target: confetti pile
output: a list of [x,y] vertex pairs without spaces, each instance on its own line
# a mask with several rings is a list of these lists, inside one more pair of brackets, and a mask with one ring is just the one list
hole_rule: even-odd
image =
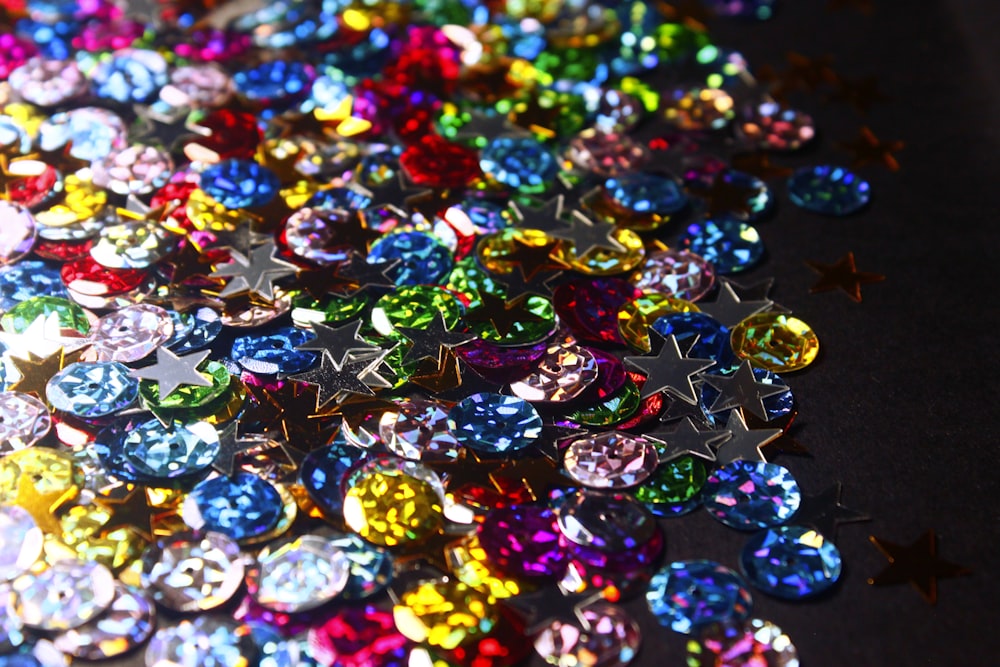
[[[874,88],[833,78],[823,62],[791,59],[789,72],[754,77],[739,52],[713,44],[696,6],[656,3],[286,0],[270,3],[163,0],[147,7],[118,0],[31,0],[6,9],[0,36],[0,346],[0,665],[65,665],[71,658],[102,662],[134,651],[147,666],[512,666],[539,657],[551,665],[625,666],[642,647],[641,627],[621,602],[642,597],[664,630],[688,635],[688,665],[798,665],[795,643],[773,622],[754,615],[755,594],[795,600],[829,591],[842,575],[836,525],[866,518],[840,505],[840,485],[808,494],[774,457],[805,451],[788,433],[798,412],[787,376],[816,361],[820,340],[810,326],[769,298],[771,280],[741,285],[739,274],[765,261],[765,240],[755,226],[775,210],[774,181],[786,181],[789,203],[825,217],[856,214],[869,204],[871,188],[852,168],[876,161],[894,169],[898,142],[882,143],[867,128],[853,145],[857,163],[786,170],[769,159],[817,141],[813,119],[783,102],[789,91],[826,82],[845,100],[870,105]],[[670,538],[696,510],[746,535],[737,571],[710,560],[669,560]],[[812,291],[840,289],[859,302],[862,286],[884,278],[858,269],[850,253],[835,263],[809,262],[820,277]],[[774,0],[705,2],[719,18],[768,20]],[[936,577],[962,571],[936,560]]]

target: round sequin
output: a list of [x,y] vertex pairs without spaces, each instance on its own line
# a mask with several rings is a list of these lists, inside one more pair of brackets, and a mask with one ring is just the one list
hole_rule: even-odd
[[393,613],[372,605],[343,607],[333,616],[320,625],[309,628],[309,646],[314,658],[324,665],[342,665],[346,667],[372,667],[379,664],[388,667],[402,667],[406,665],[411,643],[396,627]]
[[53,151],[71,142],[69,153],[75,158],[89,162],[99,159],[115,150],[124,149],[127,145],[127,128],[121,117],[109,110],[96,107],[82,107],[55,114],[42,122],[38,129],[39,147],[44,151]]
[[133,304],[108,314],[99,319],[91,331],[93,346],[89,354],[91,358],[102,361],[129,362],[137,361],[146,357],[158,347],[168,341],[174,333],[174,324],[169,312],[159,307],[147,304]]
[[720,467],[709,474],[703,489],[705,507],[714,518],[731,527],[743,530],[753,530],[777,525],[786,521],[796,512],[802,500],[798,484],[787,469],[777,464],[758,461],[737,460]]
[[213,609],[227,602],[242,585],[244,577],[244,564],[237,544],[225,535],[217,532],[201,533],[178,533],[148,548],[142,557],[141,579],[144,590],[148,591],[158,604],[178,612],[192,612]]
[[395,409],[385,411],[379,421],[379,434],[382,441],[391,452],[405,458],[414,460],[437,461],[454,460],[458,455],[460,448],[459,442],[449,428],[447,406],[439,402],[423,399],[399,401]]
[[613,204],[631,213],[640,215],[651,214],[667,216],[680,212],[688,205],[688,198],[675,180],[659,174],[640,172],[636,173],[628,173],[606,180],[603,187]]
[[169,154],[155,147],[138,144],[133,145],[105,156],[92,164],[92,177],[93,183],[120,195],[146,195],[165,185],[173,171],[173,162]]
[[15,264],[0,267],[0,309],[7,311],[11,309],[19,303],[35,297],[48,296],[66,298],[66,291],[58,269],[44,262],[36,260],[25,260]]
[[280,612],[297,613],[320,606],[336,597],[346,586],[351,568],[348,558],[326,538],[316,535],[301,535],[278,544],[265,547],[257,556],[255,565],[248,571],[248,583],[255,599],[260,605]]
[[14,391],[0,392],[0,455],[32,446],[49,432],[52,424],[51,416],[45,404],[32,395]]
[[253,640],[250,626],[222,616],[203,616],[190,620],[185,618],[173,626],[162,627],[156,631],[146,648],[144,657],[146,667],[160,667],[176,665],[186,667],[249,667],[257,664],[258,650]]
[[55,315],[58,320],[59,327],[85,334],[89,331],[92,317],[81,307],[64,298],[52,296],[37,296],[18,303],[0,318],[0,326],[8,333],[23,334],[37,318]]
[[622,667],[630,663],[637,655],[642,640],[638,623],[621,607],[598,601],[582,608],[580,614],[587,623],[586,628],[577,620],[554,620],[538,634],[534,642],[535,650],[547,664],[563,667]]
[[52,641],[54,646],[63,652],[76,658],[93,661],[104,660],[124,654],[145,642],[153,633],[155,626],[155,609],[142,592],[119,583],[115,583],[115,598],[106,612],[85,624],[55,636]]
[[762,150],[783,151],[795,151],[815,138],[816,130],[812,117],[800,111],[785,108],[773,101],[766,101],[751,107],[737,126],[739,134]]
[[598,377],[598,365],[594,355],[585,348],[575,345],[557,345],[548,348],[532,373],[516,382],[511,383],[510,388],[514,395],[528,401],[565,402],[574,399],[587,389]]
[[787,185],[790,200],[799,207],[820,214],[834,216],[845,216],[856,212],[867,205],[871,197],[871,189],[869,183],[845,168],[826,165],[820,165],[799,169],[789,179]]
[[138,221],[128,221],[120,224],[107,225],[101,229],[97,240],[90,249],[90,255],[98,264],[113,269],[145,269],[162,260],[173,251],[180,237],[170,232],[157,223]]
[[254,474],[240,472],[231,477],[218,477],[206,480],[194,487],[185,501],[183,512],[185,522],[196,529],[220,532],[235,540],[240,540],[259,536],[274,528],[282,516],[283,504],[280,496],[274,486]]
[[409,285],[409,286],[433,284],[438,282],[452,270],[453,261],[450,250],[431,234],[415,231],[400,230],[381,237],[372,244],[367,259],[369,264],[377,264],[397,261],[396,265],[386,269],[386,274],[398,286]]
[[493,140],[483,149],[480,159],[480,166],[483,172],[502,184],[525,193],[539,193],[549,187],[558,172],[559,165],[554,155],[542,144],[533,138],[527,137],[510,137],[502,136]]
[[427,327],[440,314],[444,316],[445,326],[452,330],[458,323],[463,311],[461,303],[451,294],[440,287],[428,285],[400,287],[393,292],[382,297],[373,306],[370,317],[372,326],[379,334],[399,340],[403,337],[401,333],[395,331],[395,327],[420,328]]
[[3,222],[3,233],[0,237],[0,266],[12,263],[22,258],[31,250],[36,238],[36,227],[34,217],[28,209],[18,204],[0,200],[0,218]]
[[397,463],[386,459],[375,459],[363,465],[351,475],[353,479],[343,501],[343,514],[345,522],[363,538],[377,545],[392,546],[421,540],[428,537],[440,528],[443,518],[443,502],[437,477],[427,469],[414,462]]
[[[26,572],[38,559],[42,552],[43,544],[43,533],[29,513],[18,505],[0,505],[0,581],[8,581]],[[0,630],[0,648],[2,648],[2,630]]]
[[128,368],[118,362],[77,362],[66,367],[51,378],[46,387],[46,398],[54,408],[81,418],[88,419],[104,417],[121,411],[133,403],[138,395],[138,381],[131,377]]
[[712,219],[690,223],[683,234],[678,240],[678,245],[697,254],[712,264],[717,274],[726,275],[741,272],[754,267],[764,256],[764,246],[760,236],[755,228],[737,218],[728,216],[720,216]]
[[651,328],[665,337],[675,336],[681,350],[688,348],[687,356],[691,358],[708,359],[714,360],[719,367],[727,368],[733,365],[734,355],[730,342],[731,334],[730,330],[713,318],[701,312],[684,312],[665,315],[654,321]]
[[737,621],[744,619],[749,615],[752,605],[751,593],[737,573],[717,563],[707,560],[674,561],[661,569],[653,576],[646,593],[646,600],[652,614],[661,625],[683,634],[692,634],[713,623],[732,619]]
[[389,551],[371,544],[353,533],[336,534],[328,538],[330,546],[341,551],[348,561],[349,576],[341,595],[344,600],[360,600],[377,594],[384,589],[392,577],[394,560]]
[[193,476],[207,468],[215,459],[219,450],[219,439],[215,428],[207,422],[193,422],[189,424],[175,422],[164,425],[159,419],[153,418],[121,430],[112,427],[97,438],[108,446],[107,461],[118,460],[135,478],[163,481]]
[[758,619],[749,619],[741,622],[737,621],[713,624],[704,628],[699,638],[690,640],[687,646],[687,664],[692,667],[799,667],[798,653],[790,638],[780,628],[769,621]]
[[515,576],[534,578],[559,576],[565,568],[568,555],[560,546],[560,536],[554,511],[549,508],[531,505],[516,505],[491,510],[478,529],[479,541],[489,560],[501,570]]
[[74,560],[59,560],[37,574],[23,574],[11,583],[13,600],[12,609],[26,626],[43,630],[66,630],[80,626],[101,614],[110,606],[114,597],[114,577],[105,566],[93,562],[85,563]]
[[649,254],[642,268],[634,273],[631,280],[632,284],[644,291],[658,292],[666,296],[696,302],[709,292],[715,281],[715,271],[710,263],[698,255],[687,250],[667,250]]
[[657,452],[650,441],[618,431],[610,431],[572,441],[564,454],[564,467],[569,476],[584,486],[601,489],[619,489],[634,486],[641,483],[652,474],[657,465]]
[[272,171],[252,161],[234,159],[230,159],[208,167],[201,175],[200,186],[204,192],[228,209],[247,208],[266,204],[276,196],[280,186],[278,178]]
[[448,649],[452,649],[478,636],[489,633],[497,622],[498,613],[492,598],[486,594],[457,581],[440,581],[419,585],[401,594],[398,602],[393,609],[393,618],[398,631],[413,641]]
[[300,478],[311,500],[328,516],[341,516],[343,512],[343,493],[341,489],[341,482],[346,472],[367,455],[364,449],[343,444],[336,443],[313,451],[300,464]]
[[603,493],[587,490],[573,492],[559,499],[555,506],[558,527],[563,536],[574,543],[606,552],[612,552],[635,548],[651,539],[656,530],[655,520],[646,508],[631,496],[619,493]]
[[747,318],[734,327],[731,334],[732,349],[738,357],[750,360],[755,366],[776,372],[791,372],[807,367],[816,360],[819,350],[819,340],[814,331],[803,321],[791,316],[779,313],[761,313]]
[[836,583],[840,576],[842,567],[840,553],[836,546],[815,530],[799,526],[789,525],[764,530],[752,536],[744,547],[741,556],[741,565],[749,581],[760,590],[780,598],[797,599],[818,594],[826,590]]
[[730,94],[720,89],[708,88],[685,89],[679,88],[668,92],[663,109],[664,118],[679,129],[687,131],[710,130],[724,129],[735,116],[734,102]]
[[95,94],[100,97],[123,103],[144,103],[150,101],[167,81],[167,62],[164,57],[155,51],[138,49],[122,49],[115,52],[110,59],[101,61],[91,75],[91,84]]
[[280,373],[288,374],[301,372],[317,363],[318,355],[313,352],[296,350],[297,346],[304,344],[314,337],[307,331],[293,327],[282,327],[269,334],[256,333],[251,335],[237,337],[234,341],[231,350],[231,357],[245,369],[255,374],[268,375]]
[[522,450],[534,444],[541,436],[542,420],[532,405],[520,398],[490,393],[478,393],[468,396],[454,406],[448,414],[448,425],[459,444],[490,455],[506,454]]

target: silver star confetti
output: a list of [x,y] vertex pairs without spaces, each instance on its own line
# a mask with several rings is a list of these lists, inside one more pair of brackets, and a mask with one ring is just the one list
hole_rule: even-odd
[[731,438],[723,443],[716,451],[716,460],[720,465],[739,460],[754,460],[767,461],[760,448],[781,436],[781,429],[748,429],[742,415],[739,410],[733,410],[730,414],[726,428],[731,434]]
[[757,381],[749,361],[745,360],[734,374],[728,376],[707,374],[701,376],[705,382],[720,392],[707,411],[713,414],[724,410],[741,407],[748,409],[752,414],[763,420],[768,420],[768,414],[763,399],[783,393],[788,391],[788,386],[781,384],[771,384]]
[[332,327],[318,322],[311,325],[315,338],[298,345],[295,349],[302,351],[319,351],[329,354],[332,359],[342,364],[349,353],[381,350],[378,346],[370,344],[361,337],[359,333],[362,323],[360,319],[337,327]]
[[211,350],[204,350],[181,357],[176,355],[164,346],[156,349],[157,360],[155,364],[141,368],[131,370],[130,375],[135,378],[156,381],[158,385],[158,394],[161,401],[179,387],[183,385],[204,386],[211,387],[213,382],[196,368],[211,354]]
[[443,348],[453,348],[476,339],[476,335],[465,333],[449,331],[445,322],[443,313],[438,313],[431,323],[421,329],[397,326],[396,329],[413,344],[402,360],[403,364],[419,361],[426,358],[438,360]]
[[687,455],[696,456],[709,461],[715,461],[716,457],[715,448],[732,436],[728,431],[699,430],[689,416],[684,418],[673,430],[655,430],[644,435],[648,438],[663,444],[658,448],[659,462],[663,463]]
[[644,398],[665,391],[691,404],[696,404],[697,398],[691,378],[714,364],[713,360],[708,359],[686,358],[681,354],[676,337],[672,335],[664,339],[661,334],[651,329],[649,333],[654,346],[657,338],[663,341],[656,356],[627,356],[623,358],[624,363],[646,374],[647,378],[640,395]]
[[728,328],[732,328],[747,318],[755,314],[769,310],[774,303],[769,299],[743,301],[736,293],[731,283],[723,279],[716,301],[707,303],[701,301],[698,305],[700,310]]
[[208,276],[212,278],[228,277],[232,278],[218,295],[223,298],[248,291],[270,301],[274,301],[273,281],[294,274],[299,270],[297,266],[279,259],[275,256],[276,250],[273,242],[268,242],[253,250],[248,257],[237,251],[231,251],[232,261],[219,267]]

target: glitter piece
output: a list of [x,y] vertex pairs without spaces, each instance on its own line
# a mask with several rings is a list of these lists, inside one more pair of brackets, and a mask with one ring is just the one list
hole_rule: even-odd
[[149,591],[158,604],[178,612],[192,612],[213,609],[227,602],[243,584],[244,566],[237,543],[220,533],[210,532],[204,534],[192,533],[176,533],[155,545],[149,547],[142,557],[141,579],[144,590]]
[[421,584],[403,593],[393,609],[393,618],[398,631],[413,641],[448,649],[452,649],[480,635],[489,633],[497,622],[498,613],[491,597],[462,583],[453,581],[440,581]]
[[73,560],[59,560],[37,574],[23,574],[11,583],[13,600],[11,608],[26,626],[47,631],[71,629],[80,626],[101,614],[110,606],[114,597],[114,578],[108,569],[97,563],[84,563]]
[[737,573],[722,565],[708,560],[672,561],[653,576],[646,593],[646,600],[652,613],[661,625],[683,634],[695,634],[710,624],[731,619],[739,621],[749,616],[752,604],[751,593]]
[[706,508],[713,517],[731,527],[743,530],[754,530],[780,524],[788,520],[798,508],[801,498],[798,484],[787,469],[779,465],[760,461],[737,460],[727,464],[710,473],[703,489]]
[[503,571],[518,577],[538,578],[559,576],[565,567],[567,555],[559,545],[560,534],[556,524],[556,515],[551,509],[532,505],[515,506],[492,509],[479,528],[477,534],[481,545],[490,561]]
[[818,594],[826,590],[836,583],[841,573],[841,556],[836,546],[815,530],[798,526],[781,526],[759,532],[750,538],[742,551],[741,564],[749,581],[758,588],[768,594],[787,599],[797,599]]
[[796,371],[805,368],[814,362],[819,352],[819,340],[814,331],[802,320],[780,313],[761,313],[745,319],[732,330],[731,336],[732,348],[738,357],[748,359],[756,366],[779,373]]
[[796,205],[813,212],[833,216],[844,216],[857,212],[869,202],[871,195],[870,185],[855,174],[843,168],[825,165],[801,168],[790,177],[787,185],[790,200]]

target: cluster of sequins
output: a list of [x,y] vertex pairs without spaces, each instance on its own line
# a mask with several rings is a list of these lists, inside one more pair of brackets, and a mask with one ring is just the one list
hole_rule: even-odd
[[[690,637],[690,665],[796,665],[796,649],[778,626],[753,616],[750,588],[788,600],[815,595],[835,584],[842,570],[838,550],[805,511],[795,478],[765,456],[796,416],[785,375],[810,366],[819,350],[813,329],[768,299],[768,284],[745,287],[727,278],[760,264],[765,250],[758,228],[775,206],[767,182],[729,167],[725,157],[741,151],[796,151],[815,137],[811,117],[778,104],[753,80],[740,53],[714,46],[704,31],[666,19],[656,2],[595,3],[355,2],[290,0],[241,14],[210,3],[160,1],[154,17],[136,17],[118,0],[28,0],[0,31],[0,406],[0,665],[50,665],[109,659],[142,646],[147,666],[336,665],[515,665],[535,652],[552,665],[624,666],[640,651],[640,626],[616,601],[644,595],[658,622]],[[739,560],[743,574],[706,559],[664,563],[670,519],[699,509],[749,536]],[[849,215],[869,202],[869,185],[845,168],[823,164],[792,173],[786,185],[791,203],[823,215]],[[710,1],[719,16],[765,19],[773,0]]]

